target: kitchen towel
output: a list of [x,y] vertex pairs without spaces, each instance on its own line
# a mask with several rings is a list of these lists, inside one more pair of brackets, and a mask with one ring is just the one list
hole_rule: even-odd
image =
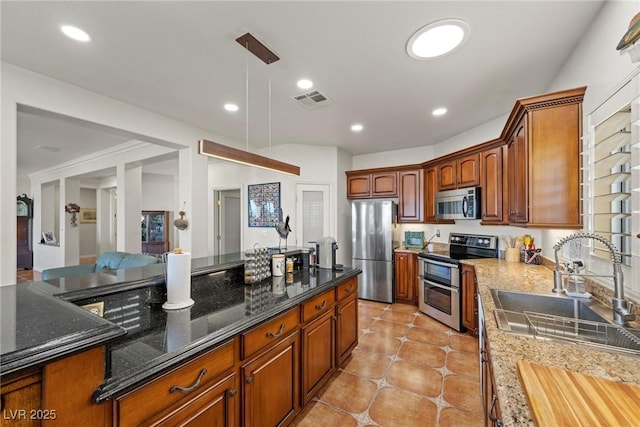
[[167,256],[167,271],[166,275],[167,301],[162,305],[163,309],[171,310],[184,308],[193,305],[194,301],[190,298],[191,290],[191,253],[169,253]]

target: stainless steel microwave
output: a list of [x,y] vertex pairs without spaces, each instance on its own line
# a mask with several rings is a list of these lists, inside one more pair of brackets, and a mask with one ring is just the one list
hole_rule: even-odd
[[436,218],[448,220],[452,219],[456,220],[461,219],[481,219],[481,187],[474,187],[454,190],[441,191],[436,193]]

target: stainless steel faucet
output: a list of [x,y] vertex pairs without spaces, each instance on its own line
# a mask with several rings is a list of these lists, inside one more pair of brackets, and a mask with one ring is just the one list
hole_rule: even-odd
[[[553,292],[559,293],[563,292],[563,286],[562,275],[567,274],[596,277],[612,277],[614,285],[613,312],[613,318],[614,322],[622,325],[636,318],[632,313],[633,303],[624,299],[624,287],[621,257],[620,253],[614,245],[602,236],[596,234],[584,232],[579,232],[561,239],[554,247],[555,255],[554,285]],[[592,239],[605,245],[608,249],[610,253],[613,266],[613,275],[611,276],[580,273],[563,271],[560,266],[558,253],[564,244],[573,240],[583,238]]]

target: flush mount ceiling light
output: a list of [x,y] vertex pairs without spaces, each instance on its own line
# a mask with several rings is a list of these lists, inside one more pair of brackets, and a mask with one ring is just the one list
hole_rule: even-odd
[[225,105],[224,103],[224,108],[226,111],[233,112],[237,112],[239,109],[238,105],[231,103],[226,103]]
[[[238,149],[225,145],[206,140],[200,140],[198,145],[200,154],[207,156],[242,164],[299,176],[300,174],[300,167],[271,158],[249,152],[249,111],[246,107],[246,151]],[[252,35],[249,32],[235,39],[237,42],[268,65],[279,60],[279,57]],[[269,149],[271,149],[271,78],[269,78]],[[246,68],[246,105],[249,106],[249,85],[248,62]]]
[[420,60],[434,58],[450,53],[455,49],[461,46],[467,40],[470,30],[469,25],[464,21],[460,19],[443,19],[429,24],[423,27],[413,34],[408,41],[406,48],[407,52],[412,58]]
[[354,132],[359,132],[363,130],[363,125],[361,124],[354,124],[351,126],[351,130]]
[[89,35],[83,30],[79,28],[73,26],[67,25],[62,25],[60,28],[63,33],[68,37],[74,40],[82,42],[89,42],[91,39]]
[[313,87],[313,83],[311,80],[307,79],[300,79],[299,81],[298,79],[297,86],[301,89],[309,89]]
[[433,110],[432,113],[433,116],[441,116],[447,113],[447,109],[445,108],[437,108]]

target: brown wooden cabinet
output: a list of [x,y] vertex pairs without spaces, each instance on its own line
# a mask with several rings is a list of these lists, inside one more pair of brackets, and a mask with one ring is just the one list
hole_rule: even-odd
[[347,198],[371,198],[394,197],[398,197],[398,186],[397,182],[398,176],[397,171],[380,171],[376,172],[366,171],[347,171]]
[[508,177],[509,222],[515,225],[543,228],[582,228],[582,213],[580,196],[581,168],[580,148],[582,132],[582,101],[586,88],[582,87],[518,100],[505,128],[504,140],[508,141]]
[[482,372],[482,381],[481,388],[483,396],[483,402],[485,417],[485,426],[498,427],[502,426],[502,416],[498,399],[496,382],[492,366],[490,351],[485,329],[483,329],[483,336],[481,340],[483,344],[483,348],[481,348]]
[[116,399],[115,410],[117,424],[125,426],[132,425],[180,425],[179,420],[198,422],[210,422],[215,425],[237,425],[239,404],[236,403],[238,390],[237,377],[234,369],[237,349],[236,340],[232,340],[206,353],[144,385]]
[[17,197],[17,221],[16,226],[17,236],[17,269],[33,269],[33,251],[32,247],[33,243],[32,229],[33,225],[33,200],[24,194]]
[[[24,373],[8,380],[4,380],[0,386],[0,399],[3,424],[21,427],[40,425],[40,421],[31,416],[34,412],[41,409],[41,375],[39,370]],[[50,413],[52,420],[57,419],[57,414],[55,410]]]
[[398,172],[399,193],[398,210],[398,222],[403,223],[422,223],[424,220],[424,172],[421,168],[417,170],[403,170]]
[[336,350],[337,366],[341,366],[351,353],[358,343],[358,311],[357,288],[357,279],[354,278],[337,288],[338,296],[337,294],[338,303],[336,310]]
[[438,191],[448,190],[457,188],[457,164],[455,159],[451,159],[441,163],[437,166],[438,186]]
[[243,425],[257,427],[263,426],[270,427],[289,424],[300,410],[299,375],[299,364],[300,356],[299,331],[296,332],[282,339],[279,343],[247,363],[241,368],[243,385],[242,397],[243,401]]
[[156,255],[160,255],[169,251],[169,212],[165,211],[142,211],[141,231],[142,247],[142,253]]
[[336,367],[335,334],[335,323],[336,317],[334,314],[333,306],[330,310],[326,311],[323,315],[305,325],[302,329],[302,370],[301,374],[302,388],[302,405],[306,405],[316,393],[332,375]]
[[418,278],[417,277],[417,254],[406,252],[395,252],[394,257],[395,283],[395,296],[396,302],[408,303],[417,305]]
[[456,169],[457,173],[456,178],[456,182],[457,188],[474,187],[480,185],[480,165],[479,154],[475,153],[456,159]]
[[481,180],[480,180],[482,204],[482,220],[481,224],[485,225],[493,224],[498,225],[508,223],[508,217],[506,213],[508,209],[506,205],[508,198],[503,195],[507,187],[506,160],[506,146],[499,146],[494,148],[483,151],[480,155],[480,162]]
[[432,223],[436,222],[436,212],[435,195],[438,190],[438,171],[437,166],[427,167],[424,171],[425,189],[424,195],[425,201],[425,222]]
[[478,316],[477,293],[477,286],[475,272],[473,266],[462,264],[461,272],[462,280],[461,286],[462,298],[462,325],[472,334],[477,335],[478,331]]

